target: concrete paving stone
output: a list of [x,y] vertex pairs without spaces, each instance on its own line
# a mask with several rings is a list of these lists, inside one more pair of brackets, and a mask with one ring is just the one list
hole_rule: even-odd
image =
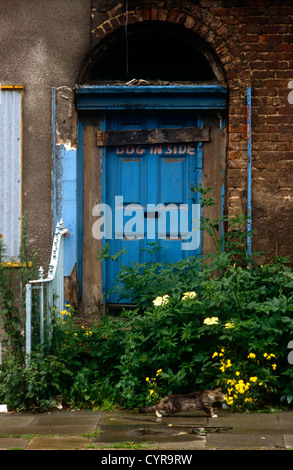
[[71,450],[86,449],[91,443],[91,439],[89,438],[77,436],[53,436],[39,437],[39,436],[33,438],[27,446],[27,450]]
[[159,443],[172,440],[178,442],[194,441],[198,439],[196,436],[189,433],[185,430],[173,430],[172,432],[165,428],[156,428],[156,429],[149,427],[146,428],[130,426],[101,426],[101,431],[99,435],[95,440],[95,442],[117,442],[132,441],[140,443],[154,441]]
[[274,434],[279,428],[279,422],[278,415],[273,413],[232,413],[228,411],[223,411],[219,413],[219,418],[209,418],[209,425],[229,426],[233,426],[232,431],[226,431],[235,434],[249,434],[253,433],[260,434]]
[[289,410],[291,411],[287,411],[280,413],[278,413],[278,418],[280,427],[281,427],[284,434],[288,434],[288,435],[292,434],[293,436],[293,410]]
[[224,450],[235,449],[242,450],[249,449],[253,450],[262,449],[275,449],[284,448],[284,443],[283,436],[280,434],[259,435],[251,434],[238,434],[232,433],[230,434],[226,433],[212,433],[207,435],[206,448],[209,449],[226,449]]
[[[147,444],[147,449],[178,449],[182,450],[203,449],[293,449],[293,410],[274,413],[257,413],[239,414],[226,410],[220,410],[218,418],[209,418],[203,413],[183,413],[173,416],[165,417],[159,422],[154,414],[139,414],[135,411],[127,411],[123,410],[106,413],[87,411],[73,411],[67,412],[55,410],[50,413],[33,414],[29,413],[11,413],[0,415],[0,449],[20,448],[27,449],[65,449],[85,449],[91,443],[100,448],[103,444],[109,446],[114,443],[129,441],[143,444]],[[191,434],[191,427],[204,427],[208,434]],[[97,436],[86,437],[81,435],[87,433],[91,434],[97,430],[101,430]],[[219,429],[230,425],[232,429]]]
[[93,433],[96,429],[101,419],[101,413],[86,411],[76,412],[68,412],[56,411],[56,412],[36,414],[16,414],[0,415],[0,437],[1,437],[31,434],[52,435],[79,435],[87,433]]
[[73,412],[75,411],[64,412],[60,412],[44,413],[36,415],[35,420],[30,424],[34,427],[41,426],[55,425],[53,426],[65,426],[70,425],[74,426],[95,425],[101,420],[101,413],[93,412]]
[[157,425],[162,424],[166,425],[170,424],[177,425],[192,424],[205,426],[209,420],[207,416],[203,414],[182,413],[172,416],[164,416],[161,420],[156,417],[154,413],[152,414],[140,414],[136,411],[115,411],[103,415],[100,424],[106,425],[111,424],[109,425],[115,424],[119,425],[128,423],[134,425],[139,424],[143,426],[149,424]]
[[36,419],[36,415],[32,414],[6,414],[0,416],[0,436],[5,435],[9,435],[26,434],[30,433],[30,427],[35,419]]
[[284,438],[285,446],[287,449],[293,449],[293,434],[287,435],[289,434],[284,434]]
[[287,430],[288,426],[292,429],[292,422],[293,414],[286,416],[279,413],[252,413],[242,414],[232,413],[228,411],[219,413],[219,425],[229,425],[233,428],[224,432],[216,433],[209,433],[207,436],[207,448],[228,449],[257,449],[266,448],[270,449],[285,448],[284,433],[284,425]]
[[99,446],[101,442],[108,443],[130,441],[141,443],[154,442],[164,445],[173,441],[173,445],[180,443],[180,445],[191,442],[191,447],[187,444],[188,448],[196,448],[197,442],[202,446],[202,437],[190,433],[192,425],[204,427],[207,423],[207,417],[202,415],[180,414],[170,417],[164,417],[160,420],[154,414],[139,414],[136,412],[124,412],[126,411],[107,414],[103,417],[100,423],[101,432],[94,442]]
[[177,450],[181,451],[182,450],[204,450],[206,445],[206,441],[205,436],[201,438],[196,440],[185,442],[179,442],[181,443],[173,442],[166,442],[158,444],[157,447],[153,446],[148,447],[148,449],[153,449],[155,450],[156,448],[162,450]]
[[56,435],[61,435],[65,436],[74,434],[75,435],[79,435],[87,433],[93,433],[97,426],[93,425],[74,426],[70,424],[66,425],[62,425],[58,426],[54,424],[51,425],[43,426],[34,426],[29,429],[29,433],[32,434],[47,435],[51,436]]
[[31,414],[26,414],[17,413],[13,414],[8,414],[2,415],[0,416],[1,428],[15,425],[19,427],[26,427],[30,425],[35,420],[36,416],[37,415]]
[[31,425],[30,432],[37,434],[59,434],[68,435],[72,434],[73,430],[75,435],[80,435],[86,433],[93,433],[95,430],[101,419],[102,413],[82,411],[80,412],[56,412],[38,415]]
[[5,438],[0,438],[0,450],[19,449],[24,449],[28,446],[29,442],[29,440],[21,438],[18,438],[9,437]]
[[[142,447],[137,450],[143,450],[147,451],[154,450],[203,450],[205,449],[206,441],[205,437],[202,437],[195,440],[179,442],[168,441],[162,442],[153,441],[153,442],[149,441],[146,443],[142,443]],[[123,447],[117,447],[117,442],[97,442],[97,441],[93,443],[96,447],[96,450],[109,450],[113,449],[117,450],[123,450]],[[131,442],[130,440],[126,442]],[[133,441],[136,443],[138,441]]]

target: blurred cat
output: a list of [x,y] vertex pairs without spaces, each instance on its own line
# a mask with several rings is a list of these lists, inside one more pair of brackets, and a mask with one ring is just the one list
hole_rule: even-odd
[[211,417],[218,417],[212,406],[214,402],[223,402],[225,398],[220,388],[213,390],[205,390],[197,392],[193,392],[185,395],[170,395],[165,397],[156,405],[149,407],[144,407],[139,409],[140,414],[155,411],[157,417],[161,418],[163,414],[171,415],[183,411],[193,411],[197,409],[202,409]]

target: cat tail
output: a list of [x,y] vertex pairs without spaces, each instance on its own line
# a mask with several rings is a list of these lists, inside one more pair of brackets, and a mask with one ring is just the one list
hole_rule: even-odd
[[152,412],[156,410],[156,405],[148,407],[144,407],[138,409],[139,413],[145,413]]

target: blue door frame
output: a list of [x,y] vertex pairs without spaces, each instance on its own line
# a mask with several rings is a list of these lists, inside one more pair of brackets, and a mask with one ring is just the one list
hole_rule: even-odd
[[[125,86],[91,86],[84,85],[76,87],[76,105],[78,111],[91,111],[95,110],[104,112],[104,120],[101,121],[101,130],[108,130],[106,116],[113,111],[119,111],[138,110],[142,111],[153,110],[179,111],[198,110],[224,110],[227,106],[227,91],[226,87],[220,85],[178,86],[141,86],[137,87]],[[82,267],[82,218],[80,208],[83,202],[79,201],[78,206],[79,215],[78,219],[80,228],[77,228],[78,236],[78,260],[77,258],[79,280],[81,281],[82,275],[81,271]],[[106,176],[107,172],[106,163],[106,149],[102,147],[101,152],[103,181],[102,186],[101,202],[106,204]],[[82,125],[79,125],[78,130],[79,131],[78,140],[79,154],[78,158],[80,169],[83,156],[82,145]],[[201,182],[201,165],[197,164],[198,168],[197,175],[197,182]],[[107,282],[107,274],[103,265],[103,285],[106,286]],[[199,142],[197,158],[201,161],[201,145]],[[80,189],[76,194],[83,194]],[[116,302],[117,299],[113,297],[112,302]],[[78,186],[82,184],[79,178]]]
[[76,87],[76,105],[78,111],[101,110],[152,109],[207,109],[226,109],[227,105],[227,87],[220,85],[203,85],[161,86],[128,86],[124,85],[120,86],[117,85],[109,86],[80,85]]

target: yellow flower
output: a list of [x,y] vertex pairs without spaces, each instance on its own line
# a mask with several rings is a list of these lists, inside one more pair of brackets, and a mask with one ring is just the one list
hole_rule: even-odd
[[240,372],[238,371],[236,371],[236,375],[239,376],[240,374]]
[[275,354],[271,353],[273,354],[269,354],[265,353],[264,356],[264,358],[265,356],[267,360],[269,360],[273,357],[275,357]]
[[256,382],[257,381],[257,377],[255,375],[254,377],[250,377],[250,381],[252,382]]
[[158,369],[156,373],[156,376],[160,375],[162,373],[162,369]]
[[234,398],[227,395],[225,395],[225,400],[228,406],[231,406],[232,405],[234,400],[232,399]]
[[238,381],[239,382],[235,384],[235,389],[238,393],[243,394],[247,391],[250,385],[249,382],[245,384],[243,380],[242,379]]
[[235,379],[227,379],[226,381],[228,384],[235,385],[236,381]]
[[213,358],[219,355],[219,353],[218,352],[214,352],[212,356],[212,358]]
[[146,377],[146,378],[147,383],[150,379],[149,377]]
[[234,324],[231,322],[227,322],[225,325],[225,329],[230,329],[234,328]]
[[271,364],[271,366],[273,369],[274,371],[277,367],[277,365],[276,364]]
[[226,368],[227,370],[227,368],[232,366],[230,359],[229,358],[226,362],[226,364],[222,359],[221,361],[222,367],[220,367],[220,369],[223,373],[225,370]]
[[74,336],[78,336],[78,335],[75,331]]
[[154,391],[153,389],[149,391],[150,396],[151,395],[155,392]]
[[251,353],[246,357],[253,359],[257,356],[253,353]]
[[156,306],[161,306],[166,305],[169,301],[169,295],[166,295],[162,296],[158,296],[154,301],[153,299],[153,304]]
[[182,300],[185,300],[189,298],[189,299],[193,299],[197,297],[197,296],[196,292],[192,291],[193,292],[185,292],[183,295]]
[[212,317],[210,318],[205,318],[203,323],[207,325],[211,325],[218,324],[218,317]]

